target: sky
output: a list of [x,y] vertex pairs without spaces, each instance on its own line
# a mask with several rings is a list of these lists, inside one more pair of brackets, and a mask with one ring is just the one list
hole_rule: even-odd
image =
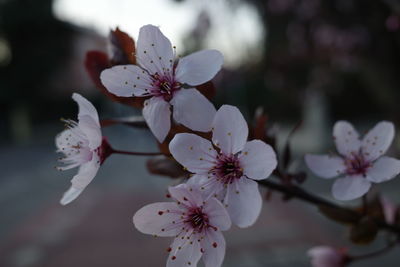
[[235,10],[231,9],[224,0],[187,0],[181,3],[170,0],[55,0],[53,7],[55,15],[62,20],[70,22],[74,24],[92,29],[105,36],[109,31],[117,26],[122,30],[127,32],[136,39],[141,26],[148,24],[157,25],[178,49],[178,55],[183,45],[182,38],[194,27],[199,11],[204,10],[210,15],[212,29],[205,43],[207,48],[220,50],[225,56],[225,65],[230,66],[237,65],[248,57],[257,57],[259,54],[257,46],[263,36],[261,27],[259,26],[257,13],[249,6],[244,5]]

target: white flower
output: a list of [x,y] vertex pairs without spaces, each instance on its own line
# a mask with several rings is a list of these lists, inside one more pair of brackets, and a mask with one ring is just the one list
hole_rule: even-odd
[[248,227],[255,222],[261,210],[262,200],[256,180],[266,179],[276,167],[277,163],[276,156],[272,148],[260,140],[247,141],[248,133],[248,125],[239,110],[235,106],[223,105],[217,112],[213,122],[213,144],[209,141],[196,135],[187,133],[177,134],[170,143],[169,147],[173,157],[189,171],[196,174],[188,180],[188,184],[198,184],[207,195],[216,197],[223,201],[230,215],[232,222],[241,227]]
[[351,200],[362,196],[368,191],[372,183],[380,183],[391,179],[400,173],[400,161],[390,157],[382,156],[388,149],[394,137],[394,125],[390,122],[382,121],[367,133],[361,141],[359,135],[352,125],[348,122],[344,121],[338,121],[335,125],[333,131],[333,136],[340,156],[324,155],[316,155],[306,154],[305,161],[309,168],[318,176],[328,179],[338,176],[345,176],[336,180],[332,188],[332,193],[335,198],[339,200]]
[[196,86],[204,83],[212,79],[220,69],[223,63],[223,55],[217,50],[203,50],[182,58],[177,61],[175,53],[168,38],[163,35],[157,26],[147,25],[140,29],[137,45],[136,56],[138,65],[131,65],[115,66],[102,72],[100,77],[103,84],[110,92],[118,96],[125,97],[138,96],[151,98],[146,101],[143,110],[143,115],[149,127],[157,139],[162,142],[170,130],[171,122],[171,104],[173,108],[173,119],[193,130],[205,132],[210,131],[211,123],[216,111],[214,106],[200,92],[193,88],[189,89],[182,89],[183,85]]
[[345,265],[346,259],[346,255],[344,251],[327,246],[317,246],[309,250],[307,254],[311,257],[311,263],[313,267],[344,267]]
[[72,186],[64,195],[60,202],[61,204],[65,205],[76,199],[79,195],[95,176],[101,164],[105,158],[104,149],[102,149],[102,137],[98,114],[95,108],[87,99],[76,93],[71,97],[79,104],[78,122],[70,120],[66,120],[67,128],[56,137],[57,152],[65,153],[65,156],[59,160],[67,166],[57,168],[63,170],[79,167],[79,172],[71,179]]
[[221,231],[225,231],[229,229],[231,225],[228,213],[220,202],[216,198],[203,199],[199,189],[194,186],[190,186],[186,184],[182,184],[175,187],[169,187],[170,196],[178,202],[168,202],[154,203],[146,206],[137,211],[133,218],[133,223],[138,230],[144,233],[156,236],[175,237],[175,239],[168,250],[170,254],[167,261],[167,267],[196,266],[201,257],[206,267],[218,267],[222,264],[225,253],[225,241]]

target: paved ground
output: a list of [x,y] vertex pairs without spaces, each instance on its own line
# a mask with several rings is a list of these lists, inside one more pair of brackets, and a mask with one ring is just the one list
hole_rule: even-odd
[[[156,266],[165,266],[166,250],[170,241],[168,238],[154,238],[140,233],[134,229],[131,220],[133,213],[144,205],[152,202],[164,200],[166,186],[174,182],[166,178],[150,176],[144,166],[145,159],[123,156],[114,156],[105,163],[95,180],[77,201],[66,207],[59,206],[58,202],[63,192],[69,185],[69,178],[75,171],[60,173],[53,169],[56,164],[52,136],[58,129],[52,127],[42,130],[47,134],[35,139],[35,143],[18,147],[4,146],[0,148],[0,159],[2,172],[0,179],[0,267],[61,267]],[[347,245],[345,228],[329,221],[317,213],[315,209],[297,201],[283,204],[278,195],[274,195],[272,201],[264,203],[262,214],[255,225],[248,229],[235,229],[225,234],[228,246],[224,267],[259,267],[310,266],[305,253],[311,246],[320,244]],[[154,149],[151,145],[151,139],[141,131],[118,127],[107,130],[111,142],[116,147],[146,151]],[[355,267],[369,267],[381,265],[387,267],[398,267],[400,249],[396,249],[386,256],[367,263],[354,264]],[[329,182],[311,179],[307,186],[328,197]],[[392,197],[397,196],[399,182],[394,182],[384,187]],[[358,251],[371,250],[380,245],[378,241],[371,245]]]

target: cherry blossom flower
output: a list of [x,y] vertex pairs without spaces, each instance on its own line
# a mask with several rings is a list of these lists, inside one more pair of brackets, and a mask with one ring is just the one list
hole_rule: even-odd
[[272,148],[260,140],[254,140],[247,142],[248,134],[248,125],[239,110],[235,106],[223,105],[217,112],[213,122],[212,142],[193,134],[185,133],[177,134],[170,143],[169,148],[174,158],[189,171],[195,174],[189,179],[188,184],[198,184],[206,195],[216,197],[224,203],[230,215],[232,222],[241,227],[248,227],[255,222],[261,210],[262,200],[256,180],[266,179],[276,167],[277,163],[276,156]]
[[228,214],[221,202],[214,198],[204,199],[200,191],[197,187],[184,184],[177,185],[179,186],[169,188],[169,194],[178,202],[166,202],[154,203],[146,206],[137,211],[133,218],[133,222],[136,228],[141,232],[155,236],[172,237],[176,237],[172,244],[168,249],[169,255],[166,267],[196,266],[201,257],[206,267],[218,267],[222,264],[225,254],[225,241],[221,231],[225,231],[230,228],[231,222]]
[[339,176],[343,176],[335,181],[332,188],[332,193],[335,198],[339,200],[350,200],[363,196],[370,188],[372,183],[378,183],[390,180],[400,173],[400,161],[391,157],[383,156],[391,144],[394,137],[394,125],[390,122],[384,121],[380,122],[364,136],[365,137],[361,140],[358,133],[350,123],[345,121],[339,121],[334,125],[333,134],[337,150],[340,155],[317,155],[307,154],[305,157],[305,162],[312,172],[323,178],[329,179]]
[[[175,121],[184,125],[193,130],[205,132],[210,131],[211,123],[216,111],[211,102],[197,90],[191,87],[202,84],[212,79],[219,71],[223,63],[223,55],[217,50],[203,50],[184,57],[178,60],[170,41],[161,32],[158,27],[151,25],[145,25],[140,30],[137,44],[136,55],[138,65],[127,65],[115,66],[102,72],[101,79],[104,86],[112,93],[121,97],[137,96],[142,97],[151,97],[144,103],[143,115],[149,127],[157,139],[162,142],[170,130],[171,122],[171,104],[173,108],[173,117]],[[184,90],[183,87],[190,87]]]
[[329,246],[318,246],[310,249],[307,254],[310,258],[311,256],[311,265],[314,267],[344,267],[346,263],[347,257],[345,251],[345,250],[340,249],[336,249]]
[[79,167],[78,172],[71,181],[72,185],[69,190],[65,193],[60,202],[63,206],[75,200],[79,195],[95,176],[100,166],[108,155],[108,151],[109,145],[102,137],[98,114],[94,106],[86,99],[79,94],[74,93],[72,97],[79,105],[78,123],[72,120],[65,120],[67,128],[56,137],[57,152],[62,152],[65,156],[59,160],[66,165],[62,167],[56,167],[60,170],[67,170],[72,168]]

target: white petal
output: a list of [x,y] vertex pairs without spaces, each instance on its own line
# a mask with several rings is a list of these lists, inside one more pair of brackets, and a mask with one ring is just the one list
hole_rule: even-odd
[[83,190],[75,188],[72,185],[64,194],[61,200],[60,199],[60,204],[62,205],[66,205],[70,203],[78,197],[83,191]]
[[158,203],[153,203],[145,206],[138,210],[133,217],[133,222],[136,228],[142,233],[160,236],[175,236],[181,231],[180,227],[175,226],[174,221],[177,222],[180,220],[178,212],[175,212],[180,210],[177,204],[172,202],[160,202]]
[[311,171],[316,175],[322,178],[333,178],[345,172],[346,168],[343,158],[335,156],[327,155],[321,155],[305,154],[305,160],[306,164]]
[[215,197],[219,200],[223,200],[225,196],[225,189],[224,184],[219,181],[211,174],[198,174],[191,176],[187,183],[188,184],[196,186],[200,188],[202,194],[204,199],[208,199],[211,197]]
[[226,246],[225,240],[221,232],[219,231],[209,230],[211,231],[208,231],[205,237],[202,241],[201,244],[204,251],[203,258],[202,257],[205,267],[219,267],[222,265],[225,254]]
[[79,120],[81,116],[89,115],[88,116],[92,117],[95,122],[100,126],[98,113],[96,109],[92,104],[92,103],[88,101],[88,100],[77,93],[73,93],[72,97],[74,101],[78,102],[79,110],[78,118]]
[[223,63],[223,55],[219,51],[215,50],[203,50],[198,52],[191,54],[179,60],[178,65],[176,69],[176,78],[180,83],[186,83],[190,85],[195,86],[202,84],[212,79],[219,71]]
[[375,183],[378,183],[390,180],[397,176],[400,172],[400,160],[394,159],[396,158],[386,157],[380,157],[367,172],[368,180]]
[[72,185],[74,188],[83,190],[93,179],[97,173],[99,168],[100,168],[100,161],[99,157],[97,153],[93,153],[91,161],[81,165],[79,170],[77,174],[75,175],[71,181]]
[[173,68],[174,53],[173,52],[171,43],[168,38],[165,37],[159,29],[158,27],[151,25],[145,25],[140,29],[138,38],[136,56],[139,64],[147,70],[152,74],[157,73],[161,75],[167,72],[170,73]]
[[376,159],[380,156],[384,154],[390,146],[393,140],[394,136],[394,127],[393,123],[385,121],[380,122],[372,129],[366,134],[362,141],[362,151],[366,159],[372,161]]
[[171,246],[171,252],[168,258],[166,267],[178,267],[191,266],[195,267],[202,256],[200,244],[201,243],[196,240],[200,238],[198,235],[194,234],[190,236],[185,234],[186,232],[178,236],[174,241]]
[[359,138],[359,134],[358,133],[350,123],[346,121],[339,121],[335,123],[333,131],[333,135],[335,142],[337,150],[341,155],[346,156],[347,156],[353,152],[358,153],[361,145],[361,142]]
[[142,96],[148,94],[147,89],[151,88],[151,80],[149,74],[137,66],[135,65],[119,65],[105,70],[101,72],[100,78],[102,83],[110,93],[121,97]]
[[186,184],[180,184],[178,185],[173,187],[169,187],[169,192],[174,199],[185,204],[189,206],[201,206],[203,201],[203,200],[202,196],[197,187],[198,186],[194,186]]
[[191,172],[201,174],[207,174],[210,169],[215,165],[215,161],[217,154],[212,145],[209,141],[201,137],[194,134],[184,133],[176,134],[170,143],[169,148],[172,155],[177,161]]
[[89,143],[88,145],[90,149],[94,150],[100,146],[102,142],[102,135],[100,127],[91,116],[86,115],[82,115],[84,116],[81,116],[78,123],[79,127],[86,136]]
[[228,213],[221,202],[215,198],[209,198],[211,199],[207,200],[205,205],[204,206],[204,211],[207,215],[208,216],[210,225],[211,225],[218,228],[218,230],[224,231],[228,230],[231,226],[231,221]]
[[253,141],[247,142],[240,155],[240,163],[243,170],[244,175],[250,178],[257,180],[266,179],[272,172],[277,166],[277,162],[276,155],[272,148],[272,147],[260,140],[251,140]]
[[69,190],[65,192],[60,202],[62,205],[66,205],[76,199],[86,187],[93,179],[97,173],[100,166],[97,156],[93,156],[92,160],[80,166],[79,172],[75,175],[71,181],[72,185]]
[[367,193],[371,185],[371,183],[364,177],[360,175],[356,176],[349,176],[342,178],[338,178],[334,183],[332,187],[332,193],[335,198],[339,200],[352,200],[360,197]]
[[199,131],[206,132],[210,131],[212,126],[212,122],[216,113],[216,110],[213,104],[203,95],[199,91],[195,89],[183,89],[176,92],[174,96],[170,103],[173,105],[173,116],[176,121],[191,129],[195,131]]
[[160,143],[163,142],[169,131],[171,126],[171,115],[170,104],[161,98],[157,97],[153,97],[150,99],[145,101],[143,112],[143,116],[147,123],[150,129]]
[[242,228],[250,226],[254,224],[258,217],[261,211],[262,203],[262,199],[259,191],[257,182],[254,181],[243,177],[228,185],[228,187],[224,203],[228,205],[227,209],[233,223]]
[[238,108],[228,105],[223,105],[217,112],[213,122],[213,143],[217,146],[226,154],[236,153],[242,150],[247,141],[248,133],[248,126],[243,116],[240,112]]

